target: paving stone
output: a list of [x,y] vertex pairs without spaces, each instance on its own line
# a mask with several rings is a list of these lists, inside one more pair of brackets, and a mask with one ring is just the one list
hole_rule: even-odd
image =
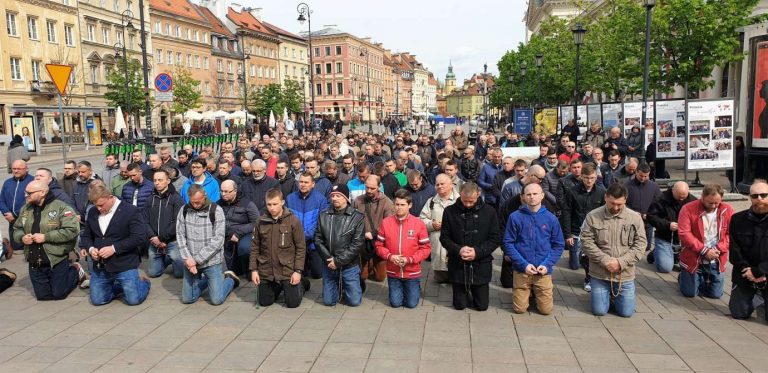
[[328,342],[324,347],[319,357],[340,359],[351,358],[363,358],[367,359],[371,354],[373,344],[355,343],[342,343]]
[[370,358],[367,363],[364,372],[367,373],[390,373],[394,372],[403,373],[415,373],[419,372],[419,360],[413,360],[389,359]]
[[419,373],[443,373],[449,371],[452,373],[465,373],[463,372],[472,373],[472,364],[468,362],[442,361],[430,361],[422,360],[419,365]]
[[367,358],[361,358],[349,357],[344,359],[324,357],[320,356],[315,362],[310,371],[310,372],[315,373],[362,373],[364,370],[367,362]]
[[472,362],[472,356],[471,349],[467,347],[455,347],[435,346],[426,344],[422,346],[421,360],[449,362]]
[[627,356],[638,369],[645,369],[688,370],[689,368],[678,356],[665,354],[651,354],[631,353],[627,353]]
[[315,357],[297,356],[269,356],[258,368],[257,372],[269,373],[276,372],[309,372],[315,360]]
[[306,357],[317,357],[324,347],[324,343],[314,342],[294,342],[282,341],[275,347],[270,356],[283,356]]

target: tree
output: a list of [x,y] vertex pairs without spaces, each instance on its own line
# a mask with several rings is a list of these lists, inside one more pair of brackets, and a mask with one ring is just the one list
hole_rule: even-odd
[[[144,101],[143,79],[141,73],[141,65],[139,61],[135,60],[131,60],[126,62],[125,58],[116,59],[115,67],[107,76],[107,91],[104,96],[111,106],[115,107],[120,106],[126,114],[137,115],[143,114],[145,108]],[[126,91],[126,66],[128,73],[128,85]],[[130,107],[130,113],[127,112]]]
[[173,91],[174,95],[173,100],[173,110],[177,113],[184,115],[187,111],[200,106],[201,102],[200,81],[193,78],[189,70],[182,68],[176,68],[174,72],[174,80]]
[[282,102],[284,107],[286,107],[289,114],[292,113],[299,114],[302,112],[303,102],[303,90],[301,84],[297,81],[286,79],[283,87],[282,98]]
[[[272,83],[266,86],[257,91],[254,102],[255,112],[260,116],[269,116],[270,111],[277,115],[281,114],[284,107],[283,102],[283,93],[280,85]],[[249,97],[249,102],[251,101]]]

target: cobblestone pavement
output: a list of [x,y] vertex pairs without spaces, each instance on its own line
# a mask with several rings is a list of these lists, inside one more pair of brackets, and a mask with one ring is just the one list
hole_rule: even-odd
[[451,287],[434,283],[431,277],[422,281],[423,297],[420,306],[414,310],[392,309],[388,306],[386,284],[370,282],[361,307],[324,307],[320,301],[320,280],[314,280],[299,309],[287,309],[279,305],[257,308],[253,284],[244,284],[219,307],[210,306],[203,300],[189,306],[179,303],[181,282],[167,275],[153,280],[150,295],[144,304],[130,308],[119,301],[97,308],[88,303],[87,291],[76,289],[67,300],[55,302],[35,302],[25,264],[19,255],[3,264],[20,275],[16,285],[0,295],[0,309],[5,311],[0,330],[0,372],[54,371],[59,372],[195,372],[199,371],[318,372],[518,372],[555,371],[560,372],[767,371],[768,365],[768,325],[755,319],[735,322],[727,314],[728,290],[722,300],[682,298],[676,287],[676,274],[657,275],[646,262],[641,264],[637,279],[637,314],[628,320],[615,316],[593,317],[589,311],[589,295],[581,289],[583,272],[568,270],[565,257],[555,271],[555,312],[551,316],[511,314],[511,292],[498,286],[499,257],[495,264],[495,276],[491,289],[491,307],[487,312],[455,311],[450,307]]

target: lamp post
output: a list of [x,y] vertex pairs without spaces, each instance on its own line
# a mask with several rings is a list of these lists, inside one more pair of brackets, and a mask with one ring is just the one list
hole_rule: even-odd
[[574,43],[576,47],[575,72],[575,86],[573,108],[573,117],[574,125],[578,124],[577,123],[577,107],[579,99],[579,89],[580,67],[580,47],[583,42],[585,33],[588,31],[584,28],[582,24],[578,23],[571,30],[573,34],[574,39]]
[[510,75],[509,73],[508,81],[510,84],[510,99],[509,97],[510,104],[508,116],[508,124],[512,123],[514,102],[514,85],[515,75],[514,71],[510,70]]
[[372,129],[371,102],[370,76],[369,61],[369,52],[365,46],[361,47],[360,57],[365,56],[366,60],[366,69],[367,91],[367,96],[366,94],[367,99],[369,119],[369,133],[372,133]]
[[484,119],[487,124],[488,120],[488,113],[487,96],[488,92],[487,81],[487,63],[484,63],[483,68],[483,81],[482,85],[483,91],[483,113]]
[[528,104],[527,101],[527,92],[526,88],[527,86],[525,79],[525,78],[527,71],[527,64],[525,61],[521,61],[520,68],[520,73],[522,81],[521,83],[521,87],[522,95],[523,99],[522,102],[524,106]]
[[130,9],[127,9],[121,13],[122,39],[122,44],[119,42],[114,46],[118,60],[119,58],[119,52],[121,48],[122,50],[124,62],[126,106],[128,117],[128,126],[129,138],[133,137],[132,123],[131,119],[132,113],[131,94],[129,84],[128,57],[125,37],[127,28],[132,31],[136,29],[132,23],[133,18],[133,14]]
[[646,9],[646,20],[644,60],[643,80],[642,97],[641,133],[642,138],[641,147],[641,155],[640,160],[645,161],[645,155],[646,146],[645,148],[646,135],[645,124],[647,116],[647,109],[648,105],[647,100],[649,74],[651,25],[652,19],[652,10],[656,2],[655,0],[643,0],[643,4]]
[[311,15],[313,11],[309,8],[308,4],[302,2],[297,5],[297,12],[299,12],[299,16],[297,20],[303,25],[304,21],[307,21],[308,27],[308,42],[309,48],[308,52],[309,60],[309,75],[310,73],[309,81],[311,97],[311,109],[310,124],[314,125],[315,99],[315,91],[313,75],[314,71],[313,58],[313,53],[311,31]]
[[152,115],[150,99],[149,84],[149,70],[150,66],[148,62],[145,25],[144,6],[144,0],[139,0],[140,24],[140,44],[142,56],[143,70],[144,95],[145,101],[145,124],[147,132],[146,136],[147,144],[146,150],[154,153],[154,144],[152,124]]
[[396,68],[394,68],[393,71],[394,74],[399,74],[397,75],[396,84],[396,101],[395,103],[396,107],[395,114],[398,120],[399,118],[399,80],[400,82],[399,70]]
[[244,33],[240,33],[240,45],[242,49],[243,56],[242,61],[241,77],[240,78],[243,85],[244,96],[243,110],[246,116],[245,121],[247,124],[248,118],[248,96],[247,75],[246,71],[247,67],[247,60],[250,59],[250,55],[245,52]]
[[540,82],[541,71],[543,64],[543,56],[541,53],[537,53],[535,57],[537,70],[537,94],[536,101],[534,105],[534,114],[536,110],[536,106],[541,106],[541,80]]

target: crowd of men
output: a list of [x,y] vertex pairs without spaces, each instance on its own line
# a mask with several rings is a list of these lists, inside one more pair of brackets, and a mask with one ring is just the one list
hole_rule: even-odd
[[[552,272],[565,250],[569,269],[585,269],[584,290],[591,293],[592,313],[602,315],[612,310],[627,318],[635,312],[635,264],[646,256],[660,273],[680,270],[679,288],[683,296],[722,297],[727,261],[733,264],[732,316],[739,318],[751,317],[755,295],[765,296],[768,265],[768,183],[757,179],[750,190],[751,209],[737,213],[723,200],[724,191],[719,185],[707,185],[697,200],[682,181],[663,192],[651,178],[651,166],[632,156],[635,152],[617,128],[606,134],[593,125],[583,137],[573,122],[565,125],[559,141],[534,134],[523,138],[509,131],[499,139],[490,131],[472,142],[459,126],[446,139],[395,131],[391,134],[307,132],[300,135],[261,133],[217,148],[184,146],[174,157],[168,146],[145,158],[140,150],[133,153],[130,162],[120,162],[115,154],[107,154],[103,170],[96,170],[88,161],[67,162],[58,181],[52,170],[41,168],[31,175],[24,160],[15,161],[0,193],[0,209],[10,226],[6,258],[23,249],[38,300],[64,299],[75,287],[90,287],[90,301],[97,306],[121,297],[129,306],[144,302],[151,288],[149,277],[169,275],[182,280],[181,302],[196,302],[206,291],[211,304],[222,304],[244,277],[256,283],[258,304],[269,306],[282,296],[287,307],[298,307],[313,278],[322,280],[322,302],[330,307],[340,302],[354,307],[362,303],[367,281],[387,282],[391,307],[416,307],[420,302],[423,273],[421,263],[430,259],[434,282],[450,284],[455,309],[487,310],[494,252],[502,248],[501,286],[513,289],[513,312],[527,312],[532,297],[539,313],[550,314],[554,308]],[[504,156],[503,147],[539,146],[539,157],[529,162]],[[148,259],[143,272],[138,269],[143,255]]]

